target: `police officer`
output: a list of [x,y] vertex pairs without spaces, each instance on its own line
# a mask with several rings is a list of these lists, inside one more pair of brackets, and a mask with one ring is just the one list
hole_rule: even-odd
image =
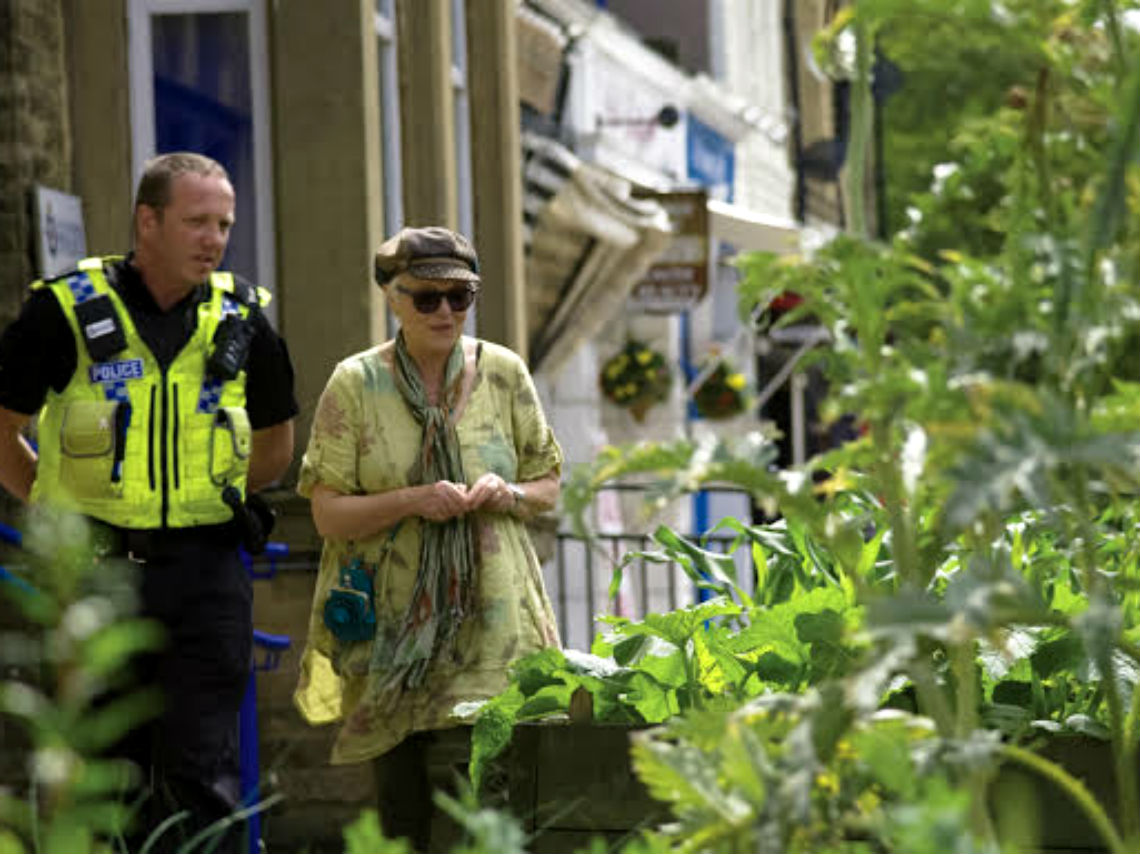
[[[201,155],[175,152],[149,160],[138,187],[134,210],[134,251],[124,258],[88,258],[71,274],[34,284],[19,316],[0,337],[0,484],[22,501],[73,509],[90,517],[109,537],[113,550],[139,564],[141,611],[165,625],[167,640],[161,652],[147,663],[145,678],[156,680],[165,693],[162,715],[146,732],[135,732],[122,750],[141,766],[152,789],[150,822],[172,809],[189,809],[191,816],[165,844],[173,845],[239,806],[237,720],[252,653],[251,590],[238,550],[246,495],[279,479],[292,459],[295,404],[290,355],[261,312],[269,294],[230,274],[218,272],[234,222],[234,192],[223,166]],[[40,412],[37,456],[22,434],[36,412]],[[237,850],[238,834],[231,834],[217,850]]]

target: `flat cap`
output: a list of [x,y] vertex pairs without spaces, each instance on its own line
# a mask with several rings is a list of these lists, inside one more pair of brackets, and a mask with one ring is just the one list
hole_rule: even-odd
[[405,272],[422,279],[446,279],[480,282],[479,267],[476,253],[470,242],[462,235],[442,227],[404,228],[381,245],[375,255],[375,279],[380,286],[387,284],[400,273]]

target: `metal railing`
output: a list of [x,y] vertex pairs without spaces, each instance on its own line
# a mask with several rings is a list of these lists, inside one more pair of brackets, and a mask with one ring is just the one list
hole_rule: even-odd
[[[672,610],[700,601],[700,591],[679,566],[640,559],[633,560],[625,570],[623,584],[615,597],[609,595],[613,569],[627,553],[659,550],[648,533],[598,533],[588,540],[562,529],[554,535],[554,547],[542,568],[547,592],[552,603],[564,647],[588,651],[596,633],[606,627],[597,618],[611,614],[643,620],[647,613]],[[296,548],[277,560],[277,571],[282,574],[292,571],[315,572],[320,562],[320,551]],[[748,592],[752,592],[755,577],[750,548],[742,547],[734,553],[739,584]],[[696,533],[685,536],[710,551],[726,553],[734,539],[734,534],[718,532],[703,538]],[[645,487],[628,484],[608,484],[606,490],[630,493],[642,492]],[[710,493],[741,493],[732,488],[713,488]]]
[[[643,619],[649,613],[676,609],[699,601],[702,593],[677,564],[635,559],[625,568],[622,584],[615,597],[609,595],[613,570],[628,553],[656,551],[660,548],[645,534],[613,533],[595,535],[590,541],[567,531],[557,533],[554,557],[544,569],[547,591],[554,607],[564,646],[587,651],[597,631],[606,627],[598,617],[612,615]],[[737,575],[745,589],[751,589],[754,576],[749,549],[736,551]],[[734,538],[731,534],[718,533],[701,540],[699,535],[689,535],[689,539],[700,542],[707,550],[726,553]]]

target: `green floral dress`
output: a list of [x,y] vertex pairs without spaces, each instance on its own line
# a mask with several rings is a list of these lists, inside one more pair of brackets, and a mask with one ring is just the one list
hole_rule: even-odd
[[[323,623],[324,603],[342,568],[357,559],[374,575],[374,602],[379,630],[402,621],[414,587],[420,550],[420,519],[408,516],[396,529],[362,540],[325,539],[314,597],[308,637],[295,699],[300,711],[312,724],[343,720],[331,754],[333,764],[362,761],[384,753],[414,731],[444,728],[462,722],[451,713],[456,703],[489,698],[506,688],[509,664],[524,653],[559,644],[556,622],[524,522],[509,513],[479,512],[474,518],[480,564],[475,608],[460,630],[452,660],[434,660],[423,687],[404,691],[390,709],[368,701],[383,668],[372,667],[372,642],[340,643]],[[338,364],[319,402],[297,489],[307,498],[321,484],[343,494],[369,494],[404,488],[420,448],[421,431],[393,382],[392,349],[372,348]],[[464,338],[464,348],[474,369],[469,395],[458,414],[457,428],[468,486],[489,471],[511,482],[526,482],[561,470],[561,451],[545,418],[528,371],[518,355],[498,345]]]

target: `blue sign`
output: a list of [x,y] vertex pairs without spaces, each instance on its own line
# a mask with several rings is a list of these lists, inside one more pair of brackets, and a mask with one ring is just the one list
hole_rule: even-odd
[[729,202],[733,201],[734,169],[735,164],[734,144],[715,130],[690,114],[687,117],[687,164],[688,178],[702,186],[717,190],[723,189],[724,195],[718,192],[712,194]]
[[101,363],[90,366],[89,374],[92,383],[111,383],[142,378],[144,374],[143,361],[138,358],[108,363]]

